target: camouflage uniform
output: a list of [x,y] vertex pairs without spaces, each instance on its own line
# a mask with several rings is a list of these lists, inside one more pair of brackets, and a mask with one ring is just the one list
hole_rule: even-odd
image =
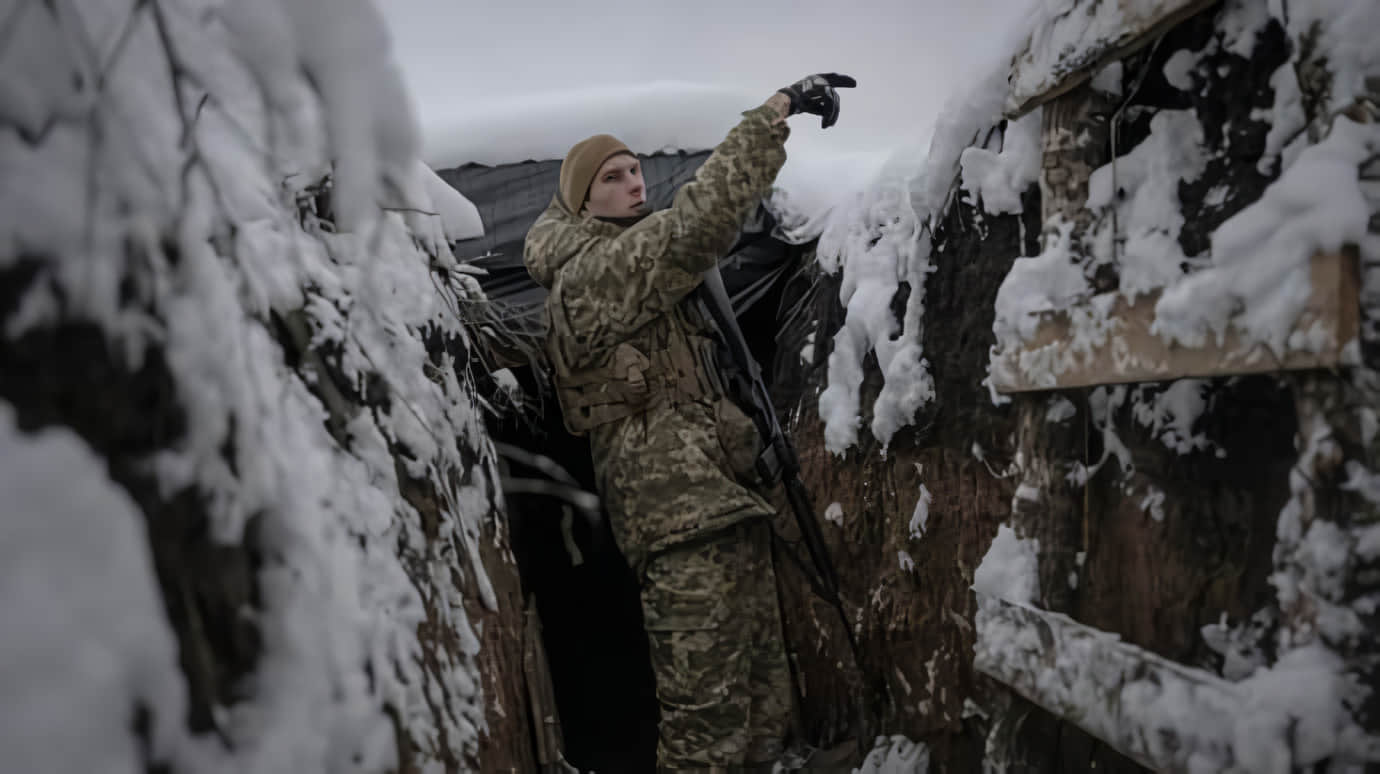
[[568,429],[589,436],[598,482],[618,545],[643,580],[642,601],[662,710],[659,767],[728,766],[771,760],[777,755],[789,720],[790,678],[782,644],[767,521],[773,509],[749,484],[758,443],[751,421],[722,395],[710,326],[687,296],[736,240],[744,220],[765,195],[786,157],[782,145],[789,131],[770,106],[748,111],[669,207],[627,227],[574,214],[557,197],[528,233],[524,258],[533,277],[549,289],[547,353]]

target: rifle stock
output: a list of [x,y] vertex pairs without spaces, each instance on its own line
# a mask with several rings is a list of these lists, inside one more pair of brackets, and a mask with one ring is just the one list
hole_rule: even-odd
[[[764,447],[757,460],[757,471],[766,484],[782,483],[810,560],[808,567],[792,547],[783,544],[781,552],[799,566],[815,594],[836,610],[860,676],[866,681],[868,675],[852,624],[841,600],[839,579],[829,553],[808,491],[800,477],[800,464],[794,448],[779,423],[759,367],[748,347],[739,327],[717,267],[707,272],[700,290],[700,299],[719,329],[737,371],[730,381],[731,396],[751,417],[757,428]],[[865,739],[876,733],[878,727],[864,700],[858,704],[858,737]]]
[[840,611],[851,643],[852,635],[839,596],[838,577],[831,559],[807,489],[799,477],[800,468],[795,449],[781,427],[758,364],[749,349],[739,327],[720,274],[716,268],[707,272],[701,290],[701,298],[721,333],[737,369],[735,397],[742,408],[749,413],[758,429],[764,447],[757,460],[757,472],[768,485],[782,482],[813,568],[813,573],[802,566],[816,593]]

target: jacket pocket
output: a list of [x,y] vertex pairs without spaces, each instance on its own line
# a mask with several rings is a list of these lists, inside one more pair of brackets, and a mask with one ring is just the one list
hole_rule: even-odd
[[755,483],[759,480],[756,469],[756,461],[763,447],[760,436],[754,423],[732,400],[724,398],[716,401],[716,427],[718,439],[731,471],[740,482]]

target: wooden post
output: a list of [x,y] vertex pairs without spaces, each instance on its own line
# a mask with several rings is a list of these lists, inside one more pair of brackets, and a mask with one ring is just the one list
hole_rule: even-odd
[[[1369,361],[1364,366],[1339,372],[1310,372],[1291,375],[1290,384],[1295,394],[1300,454],[1291,483],[1294,501],[1280,514],[1274,568],[1285,641],[1280,653],[1318,639],[1338,654],[1355,683],[1370,689],[1367,695],[1349,707],[1361,728],[1373,731],[1380,713],[1380,646],[1375,636],[1380,619],[1373,602],[1380,594],[1380,572],[1375,559],[1360,555],[1359,538],[1380,523],[1380,507],[1365,490],[1368,478],[1375,475],[1380,458],[1380,442],[1375,429],[1376,410],[1380,407],[1380,375]],[[1317,27],[1306,29],[1292,41],[1296,51],[1294,65],[1310,139],[1315,143],[1327,135],[1334,119],[1330,102],[1337,77]],[[1377,121],[1373,105],[1359,98],[1342,113],[1355,122]],[[1319,547],[1328,542],[1344,546],[1347,554],[1342,562],[1329,562]],[[1377,202],[1371,198],[1370,232],[1377,233]],[[1366,83],[1373,90],[1377,84],[1373,73]],[[1372,756],[1380,760],[1380,749],[1371,749]]]
[[[1380,679],[1380,645],[1373,636],[1380,622],[1380,614],[1364,601],[1380,596],[1380,576],[1374,560],[1363,557],[1357,549],[1361,537],[1380,526],[1380,505],[1367,497],[1365,477],[1373,475],[1380,460],[1380,439],[1374,437],[1375,408],[1380,405],[1380,374],[1368,369],[1358,369],[1340,374],[1320,372],[1298,374],[1291,378],[1298,418],[1300,457],[1291,480],[1293,502],[1281,512],[1274,557],[1282,624],[1285,634],[1283,651],[1320,641],[1338,654],[1358,684],[1374,687]],[[1355,711],[1363,727],[1380,715],[1380,698],[1374,690]],[[1345,554],[1329,554],[1320,548],[1330,545],[1345,549]]]
[[[1046,610],[1071,612],[1075,594],[1068,579],[1077,569],[1076,556],[1082,549],[1082,483],[1068,480],[1077,458],[1069,459],[1070,451],[1086,453],[1087,406],[1081,391],[1066,398],[1058,393],[1015,397],[1018,419],[1018,462],[1022,478],[1013,502],[1012,527],[1023,537],[1039,539],[1040,602]],[[1083,240],[1095,217],[1086,207],[1091,172],[1109,161],[1110,98],[1084,83],[1043,107],[1041,201],[1046,247],[1064,224],[1072,224],[1071,259],[1086,266],[1092,247]],[[1071,402],[1074,414],[1052,422],[1051,410]]]
[[[1083,484],[1072,482],[1067,475],[1086,457],[1088,416],[1083,390],[1065,395],[1056,392],[1013,395],[1016,418],[1016,466],[1020,474],[1012,503],[1010,523],[1019,536],[1039,540],[1039,605],[1048,611],[1071,612],[1077,596],[1069,578],[1078,568],[1078,553],[1083,550]],[[1091,172],[1105,162],[1109,153],[1110,101],[1085,83],[1045,105],[1042,120],[1042,172],[1040,180],[1043,247],[1047,248],[1063,223],[1073,223],[1071,259],[1083,264],[1087,247],[1082,239],[1094,217],[1085,207]],[[1027,740],[1058,736],[1060,720],[1053,715],[1031,712],[1024,699],[1015,699],[999,713],[1001,720],[987,734],[985,756],[1023,766],[1040,758]]]

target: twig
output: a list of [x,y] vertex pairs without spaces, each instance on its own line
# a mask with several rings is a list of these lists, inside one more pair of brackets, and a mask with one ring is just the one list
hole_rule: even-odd
[[1120,270],[1118,242],[1119,219],[1118,214],[1119,206],[1117,165],[1120,123],[1125,110],[1138,93],[1144,82],[1157,49],[1164,38],[1163,33],[1155,41],[1145,58],[1131,89],[1113,115],[1110,122],[1111,156],[1111,179],[1112,195],[1110,204],[1112,224],[1112,265]]
[[380,210],[391,212],[405,212],[439,217],[439,213],[411,207],[401,206],[388,206],[380,205]]
[[558,463],[547,456],[531,452],[511,444],[494,441],[494,448],[500,455],[518,463],[538,470],[562,482],[572,486],[580,486],[575,478]]
[[582,489],[546,479],[501,477],[501,482],[505,495],[520,494],[530,494],[548,496],[564,500],[584,512],[591,523],[597,523],[600,510],[600,501],[597,495]]

